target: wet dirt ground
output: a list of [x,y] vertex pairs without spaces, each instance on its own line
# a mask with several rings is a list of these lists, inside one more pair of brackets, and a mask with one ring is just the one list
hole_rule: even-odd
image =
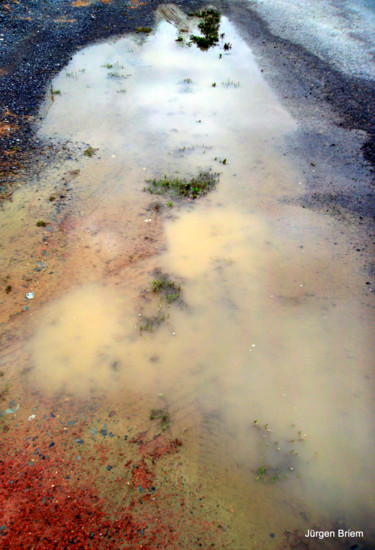
[[[170,6],[157,11],[155,30],[100,42],[79,51],[53,80],[41,107],[36,139],[51,149],[36,173],[31,173],[1,210],[1,257],[3,278],[1,379],[2,387],[2,498],[6,503],[0,532],[6,547],[209,548],[371,548],[372,541],[373,477],[373,294],[367,226],[356,225],[354,212],[345,206],[328,217],[323,209],[306,208],[306,193],[317,168],[310,156],[301,160],[292,148],[301,135],[300,122],[281,102],[264,78],[253,52],[230,20],[222,17],[220,43],[206,52],[187,44],[199,21]],[[220,174],[215,191],[195,201],[149,194],[144,189],[148,179],[170,176],[190,177],[208,169]],[[305,542],[306,529],[336,528],[364,530],[365,538]],[[154,291],[162,273],[178,287],[178,300]],[[341,138],[343,143],[354,137],[349,133]]]

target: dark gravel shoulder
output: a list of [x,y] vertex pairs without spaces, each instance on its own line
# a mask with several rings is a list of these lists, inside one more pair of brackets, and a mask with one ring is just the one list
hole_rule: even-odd
[[16,147],[21,151],[27,146],[33,126],[29,118],[37,115],[39,107],[45,95],[49,81],[66,64],[77,49],[93,41],[119,34],[133,31],[138,25],[148,26],[153,24],[153,11],[149,2],[144,2],[141,6],[134,9],[130,3],[120,1],[113,4],[96,3],[83,7],[74,7],[71,2],[51,0],[28,0],[17,4],[0,4],[0,21],[2,44],[0,56],[0,115],[2,120],[18,127],[8,135],[4,132],[0,139],[0,148],[2,152]]

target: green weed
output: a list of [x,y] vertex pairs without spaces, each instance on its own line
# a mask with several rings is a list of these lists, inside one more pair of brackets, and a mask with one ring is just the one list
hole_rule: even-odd
[[160,424],[163,431],[167,429],[169,427],[170,423],[170,418],[169,413],[166,408],[162,409],[151,409],[150,414],[150,420],[159,419],[160,419]]
[[126,75],[116,72],[110,72],[107,74],[107,78],[114,79],[125,79],[126,77]]
[[227,88],[231,87],[235,88],[239,88],[240,86],[240,82],[235,82],[229,79],[229,78],[224,82],[222,82],[223,87]]
[[157,194],[161,195],[166,194],[171,194],[178,197],[185,198],[196,199],[205,195],[217,185],[218,179],[218,175],[209,171],[202,172],[196,177],[191,178],[190,180],[182,179],[177,177],[173,178],[165,176],[158,180],[154,179],[145,181],[150,185],[144,189],[153,194]]
[[168,275],[160,273],[158,278],[154,279],[152,284],[153,288],[153,292],[160,295],[165,298],[168,304],[170,304],[180,300],[181,290],[181,286],[170,279]]
[[135,33],[143,33],[148,34],[152,32],[152,28],[143,26],[139,27],[136,27],[135,31],[137,32]]
[[193,33],[190,37],[191,41],[197,44],[198,47],[203,50],[206,50],[210,47],[217,44],[219,40],[219,30],[221,14],[217,11],[213,9],[207,9],[193,14],[202,19],[198,26],[203,36],[193,35]]
[[88,157],[90,158],[93,157],[97,150],[91,146],[89,146],[84,152],[83,154]]
[[165,321],[166,317],[164,312],[160,311],[159,313],[151,317],[143,316],[141,319],[141,323],[139,326],[139,331],[142,336],[143,332],[147,332],[152,333],[161,323]]
[[261,466],[258,468],[256,480],[262,479],[266,474],[268,469],[266,466]]

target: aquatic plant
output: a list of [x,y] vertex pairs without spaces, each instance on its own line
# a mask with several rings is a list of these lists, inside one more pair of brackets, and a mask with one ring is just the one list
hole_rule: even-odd
[[149,185],[144,189],[153,194],[171,194],[183,198],[197,199],[198,198],[205,195],[217,185],[219,175],[208,171],[200,173],[197,177],[194,177],[189,180],[164,176],[162,179],[145,180]]
[[110,72],[107,74],[107,78],[114,79],[125,79],[126,77],[126,75],[116,72]]
[[151,409],[150,414],[150,420],[159,419],[160,419],[160,424],[163,431],[167,429],[169,427],[170,421],[169,413],[166,408],[162,409]]
[[141,317],[141,322],[139,326],[139,329],[141,336],[143,332],[148,332],[152,333],[154,329],[158,327],[161,323],[165,321],[166,317],[164,312],[163,311],[159,311],[156,315],[149,317],[150,316],[145,316]]
[[261,466],[258,468],[256,480],[258,481],[258,480],[263,478],[267,472],[268,468],[265,466]]
[[225,82],[222,82],[222,85],[227,88],[231,87],[235,88],[239,88],[240,86],[240,82],[235,82],[233,81],[228,78]]
[[61,91],[59,90],[55,90],[51,84],[50,89],[50,94],[51,100],[53,103],[55,99],[55,95],[61,95]]
[[152,284],[154,293],[161,295],[165,298],[168,304],[175,302],[180,299],[181,291],[181,286],[170,279],[168,275],[160,273],[158,278],[154,279]]
[[91,146],[89,146],[84,152],[83,154],[88,157],[90,158],[93,157],[97,150]]

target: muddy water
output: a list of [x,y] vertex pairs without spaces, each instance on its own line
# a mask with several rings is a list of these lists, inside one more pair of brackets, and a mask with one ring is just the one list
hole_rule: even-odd
[[[365,529],[375,502],[373,487],[373,441],[374,409],[371,365],[373,320],[368,296],[362,295],[363,279],[339,222],[296,206],[285,200],[303,193],[303,178],[285,156],[287,137],[298,127],[264,81],[253,54],[225,18],[221,30],[233,48],[224,53],[222,45],[205,52],[175,41],[179,33],[173,24],[161,20],[155,33],[144,39],[129,37],[91,46],[78,53],[53,83],[54,101],[46,101],[40,135],[57,140],[72,140],[97,149],[93,157],[84,160],[75,182],[76,199],[66,231],[67,263],[74,272],[69,290],[34,314],[35,333],[27,344],[33,367],[31,385],[50,393],[63,391],[77,396],[99,391],[115,397],[130,389],[150,397],[150,407],[168,403],[173,434],[183,437],[192,480],[206,487],[213,501],[220,501],[227,526],[239,548],[273,548],[286,530],[329,529],[336,520],[354,529]],[[161,206],[155,212],[143,187],[147,178],[175,175],[190,177],[207,168],[220,173],[218,188],[200,201],[163,206],[167,199],[156,197]],[[172,304],[151,291],[157,268],[181,285],[181,298]],[[151,230],[153,253],[140,254],[134,264],[126,259]]]

